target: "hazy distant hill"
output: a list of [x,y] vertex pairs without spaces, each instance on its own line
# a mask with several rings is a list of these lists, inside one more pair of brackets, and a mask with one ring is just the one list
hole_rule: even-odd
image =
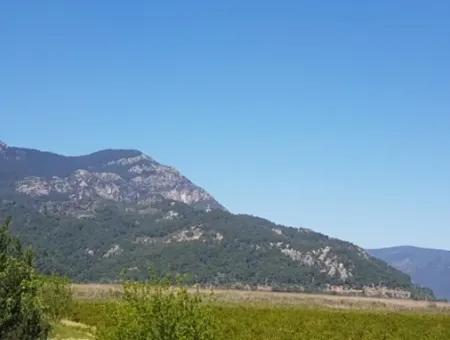
[[432,249],[428,249],[409,246],[401,246],[389,248],[367,250],[370,254],[388,263],[398,269],[411,276],[412,280],[417,284],[431,288],[437,297],[441,298],[450,299],[450,251]]
[[80,281],[111,281],[119,279],[120,273],[137,278],[144,277],[149,266],[163,274],[169,273],[190,274],[190,282],[230,286],[268,286],[280,289],[322,290],[333,286],[337,289],[359,289],[371,294],[378,293],[387,296],[404,296],[404,290],[417,295],[430,293],[415,288],[407,275],[368,255],[365,250],[350,243],[331,238],[307,229],[287,228],[253,216],[231,214],[207,192],[194,184],[173,168],[161,164],[137,150],[106,150],[79,157],[67,157],[51,153],[0,144],[0,218],[13,215],[13,231],[38,252],[39,267],[44,271],[61,273]]

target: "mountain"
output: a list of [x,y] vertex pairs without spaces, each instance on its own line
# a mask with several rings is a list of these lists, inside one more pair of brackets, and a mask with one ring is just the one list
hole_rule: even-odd
[[232,214],[203,189],[195,185],[173,168],[161,164],[137,150],[104,150],[86,156],[70,157],[30,149],[10,147],[3,143],[0,147],[0,219],[13,216],[13,232],[37,251],[38,265],[43,272],[67,275],[77,281],[112,282],[124,277],[141,278],[146,277],[149,266],[159,274],[187,274],[186,280],[191,283],[231,287],[313,291],[325,290],[339,293],[399,297],[432,297],[431,291],[414,286],[407,275],[372,257],[360,247],[307,229],[281,226],[254,216]]
[[172,167],[162,165],[143,153],[135,150],[105,150],[85,156],[75,157],[67,157],[47,152],[21,148],[8,147],[3,142],[0,151],[0,191],[7,194],[14,193],[19,193],[34,199],[39,205],[39,211],[51,210],[57,213],[76,216],[84,216],[93,214],[98,204],[107,201],[139,206],[150,204],[156,200],[163,199],[169,199],[185,203],[196,208],[215,209],[224,209],[213,197],[200,187],[196,186]]
[[433,249],[428,249],[409,246],[390,247],[389,248],[375,249],[367,250],[370,254],[388,263],[394,267],[409,275],[415,283],[432,289],[437,297],[450,300],[450,251]]

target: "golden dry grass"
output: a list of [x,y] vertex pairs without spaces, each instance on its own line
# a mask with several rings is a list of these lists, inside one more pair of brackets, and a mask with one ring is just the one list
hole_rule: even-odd
[[[437,312],[450,313],[450,303],[427,301],[419,301],[403,299],[391,299],[345,296],[322,294],[317,294],[286,292],[250,291],[242,290],[220,289],[209,290],[200,288],[200,292],[208,296],[212,291],[211,299],[220,303],[230,303],[249,304],[257,306],[277,305],[280,306],[307,306],[346,309],[360,309],[402,311],[433,312]],[[120,296],[122,289],[120,284],[72,284],[75,299],[110,299]]]

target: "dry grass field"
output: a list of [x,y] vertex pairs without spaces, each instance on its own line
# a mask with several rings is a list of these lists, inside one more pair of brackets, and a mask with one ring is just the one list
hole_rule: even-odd
[[[207,289],[199,289],[200,293],[204,294],[206,298],[219,303],[233,303],[250,305],[255,306],[265,306],[269,305],[286,307],[290,306],[309,307],[317,307],[347,309],[361,309],[395,311],[410,311],[425,312],[450,313],[450,303],[445,302],[423,301],[419,301],[407,299],[390,299],[366,297],[338,296],[340,295],[287,292],[253,291],[243,290],[219,289],[209,290]],[[84,300],[109,299],[120,296],[122,289],[120,285],[112,284],[73,284],[72,286],[75,299]],[[191,291],[197,291],[193,287]]]

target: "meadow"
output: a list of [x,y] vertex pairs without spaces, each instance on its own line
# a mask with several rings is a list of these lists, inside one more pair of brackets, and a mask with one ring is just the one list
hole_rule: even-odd
[[[422,301],[373,299],[309,294],[233,291],[218,290],[211,294],[205,290],[200,293],[205,296],[203,303],[215,325],[215,339],[225,339],[356,339],[450,339],[450,308],[448,304]],[[66,319],[55,328],[52,339],[94,339],[97,328],[104,328],[113,323],[112,312],[117,307],[120,288],[113,286],[76,286],[74,289],[75,301]]]

